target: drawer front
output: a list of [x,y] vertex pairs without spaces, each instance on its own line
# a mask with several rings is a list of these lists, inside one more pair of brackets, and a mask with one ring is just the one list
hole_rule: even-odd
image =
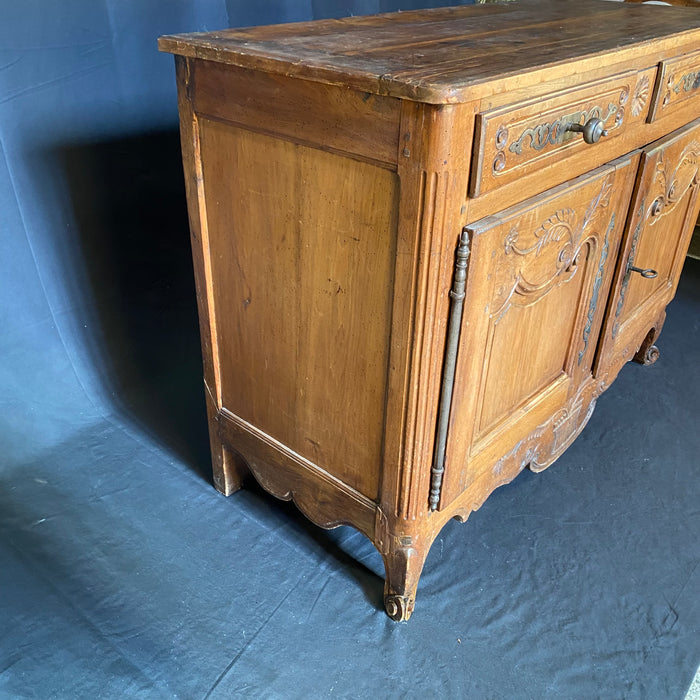
[[[639,72],[633,71],[557,93],[548,98],[528,101],[477,114],[477,132],[470,186],[470,196],[475,197],[541,169],[575,157],[589,149],[599,149],[601,165],[610,158],[606,146],[611,140],[627,137],[631,138],[630,150],[640,144],[634,143],[636,128],[646,121],[651,101],[651,95],[657,71],[656,67]],[[572,124],[583,125],[592,118],[600,119],[608,133],[597,143],[587,144],[581,133],[569,130]],[[562,180],[566,179],[566,172],[562,171]]]
[[664,117],[675,112],[679,109],[688,106],[689,101],[695,100],[700,111],[700,51],[685,56],[664,61],[661,66],[660,75],[657,88],[655,92],[652,109],[650,110],[649,121]]
[[698,213],[700,181],[700,119],[652,145],[643,152],[640,171],[627,225],[619,267],[610,300],[595,370],[596,376],[610,384],[625,363],[632,358],[650,330],[659,320],[666,306],[673,298]]

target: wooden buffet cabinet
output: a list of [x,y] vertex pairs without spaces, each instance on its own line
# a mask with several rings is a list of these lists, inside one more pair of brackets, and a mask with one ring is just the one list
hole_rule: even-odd
[[629,359],[651,364],[658,356],[655,343],[677,283],[698,210],[700,135],[700,13],[692,9],[580,0],[526,1],[162,37],[160,49],[176,54],[182,141],[199,307],[215,484],[225,495],[237,490],[248,471],[274,496],[293,500],[310,519],[324,528],[349,523],[370,538],[385,559],[385,610],[397,621],[410,617],[422,565],[433,540],[449,518],[464,520],[498,487],[527,467],[539,472],[557,459],[584,427],[598,398]]

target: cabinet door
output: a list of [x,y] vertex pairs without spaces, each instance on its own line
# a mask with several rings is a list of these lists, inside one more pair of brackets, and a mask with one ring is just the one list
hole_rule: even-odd
[[698,214],[698,176],[700,160],[700,119],[645,149],[630,210],[620,261],[607,312],[600,350],[596,363],[595,374],[609,385],[623,365],[633,357],[649,332],[657,333],[663,320],[664,310],[673,297]]
[[639,155],[631,155],[467,227],[471,247],[448,436],[441,508],[479,479],[478,491],[485,495],[529,463],[535,470],[548,466],[570,443],[585,424],[595,398],[591,369],[624,225]]

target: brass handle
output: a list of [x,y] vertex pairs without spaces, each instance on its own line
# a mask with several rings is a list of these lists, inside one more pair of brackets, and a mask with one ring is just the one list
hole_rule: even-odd
[[589,144],[594,144],[598,142],[600,138],[608,135],[608,131],[604,127],[604,122],[600,119],[592,117],[582,125],[578,123],[570,123],[565,126],[565,131],[580,132],[583,134],[584,141]]
[[659,273],[655,270],[650,268],[642,269],[631,265],[627,268],[629,272],[637,272],[643,277],[647,279],[653,279],[657,277]]

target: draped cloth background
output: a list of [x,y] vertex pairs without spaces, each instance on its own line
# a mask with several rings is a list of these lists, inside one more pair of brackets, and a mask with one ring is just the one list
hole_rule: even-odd
[[155,51],[159,34],[431,6],[429,2],[281,0],[256,4],[225,0],[27,0],[0,6],[0,698],[341,697],[578,698],[682,698],[700,660],[700,264],[689,260],[660,342],[662,355],[654,367],[628,366],[600,402],[588,428],[553,468],[536,477],[528,472],[495,493],[465,526],[451,522],[434,544],[420,584],[416,612],[408,625],[394,625],[381,610],[383,564],[367,539],[347,528],[323,532],[254,486],[226,500],[212,489],[201,378],[201,361],[180,158],[172,57]]

